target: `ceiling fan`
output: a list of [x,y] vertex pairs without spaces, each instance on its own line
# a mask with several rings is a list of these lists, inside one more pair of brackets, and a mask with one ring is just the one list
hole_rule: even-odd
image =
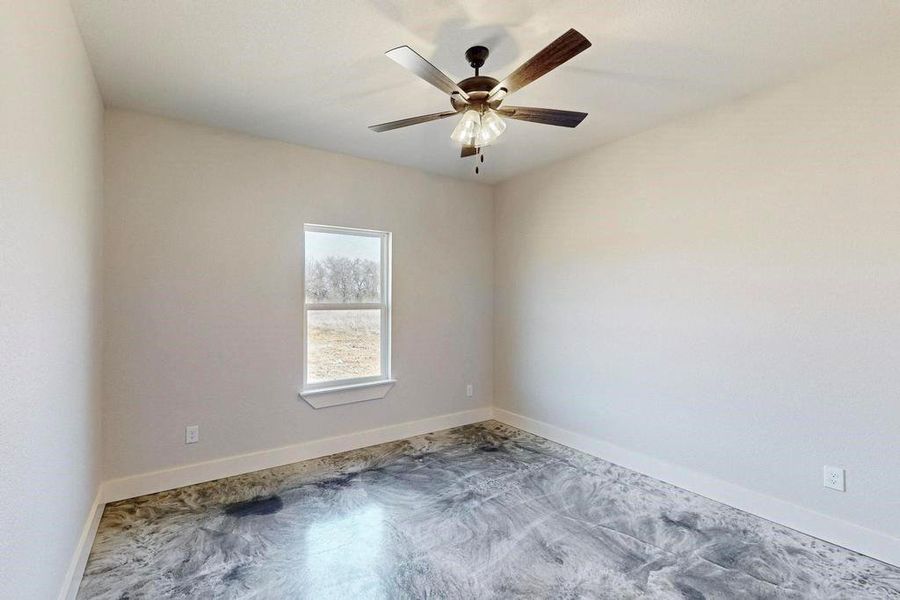
[[507,127],[503,117],[543,124],[575,128],[586,117],[588,113],[552,109],[510,106],[501,106],[506,96],[522,88],[590,47],[591,43],[575,29],[570,29],[523,64],[501,81],[492,77],[480,75],[480,69],[488,58],[489,50],[483,46],[473,46],[465,52],[466,60],[475,71],[475,75],[455,83],[445,74],[408,46],[401,46],[385,52],[388,57],[445,93],[449,94],[453,110],[423,115],[370,126],[373,131],[382,132],[445,118],[462,113],[462,117],[450,137],[462,145],[461,158],[480,154],[482,148],[495,142]]

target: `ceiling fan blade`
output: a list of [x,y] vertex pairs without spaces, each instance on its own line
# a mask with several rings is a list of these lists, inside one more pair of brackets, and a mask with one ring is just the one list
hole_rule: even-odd
[[462,146],[461,151],[460,157],[463,158],[476,155],[477,153],[477,148],[474,146]]
[[588,113],[553,109],[527,107],[507,106],[503,106],[497,111],[503,116],[509,118],[543,124],[574,128],[582,122]]
[[512,93],[537,79],[543,75],[567,61],[591,46],[591,42],[575,29],[570,29],[523,64],[492,89],[489,97],[493,99],[503,88],[508,93]]
[[446,111],[403,119],[395,121],[369,126],[369,129],[376,132],[382,132],[409,126],[440,119],[459,114],[455,111]]
[[468,94],[463,90],[445,74],[423,57],[406,45],[392,49],[385,53],[388,57],[426,81],[447,94],[458,93],[463,99],[468,100]]

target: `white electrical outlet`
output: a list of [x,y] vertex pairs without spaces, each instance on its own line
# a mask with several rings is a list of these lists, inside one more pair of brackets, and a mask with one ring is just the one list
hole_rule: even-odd
[[191,444],[199,442],[199,425],[192,425],[186,427],[185,434],[185,444]]
[[845,481],[845,471],[843,468],[828,466],[824,466],[824,486],[828,488],[837,490],[843,492],[846,490]]
[[466,387],[466,393],[469,398],[473,397],[474,392],[473,385],[469,383]]

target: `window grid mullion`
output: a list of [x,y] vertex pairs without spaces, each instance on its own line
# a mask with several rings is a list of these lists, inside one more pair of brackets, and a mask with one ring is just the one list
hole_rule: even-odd
[[386,308],[386,305],[382,303],[336,303],[332,304],[328,303],[318,303],[314,304],[308,303],[305,306],[306,310],[380,310]]

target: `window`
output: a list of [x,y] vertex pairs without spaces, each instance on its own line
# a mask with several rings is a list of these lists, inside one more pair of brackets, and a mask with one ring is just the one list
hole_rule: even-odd
[[311,392],[383,382],[390,379],[390,234],[386,232],[313,225],[305,225],[305,279],[303,391]]

